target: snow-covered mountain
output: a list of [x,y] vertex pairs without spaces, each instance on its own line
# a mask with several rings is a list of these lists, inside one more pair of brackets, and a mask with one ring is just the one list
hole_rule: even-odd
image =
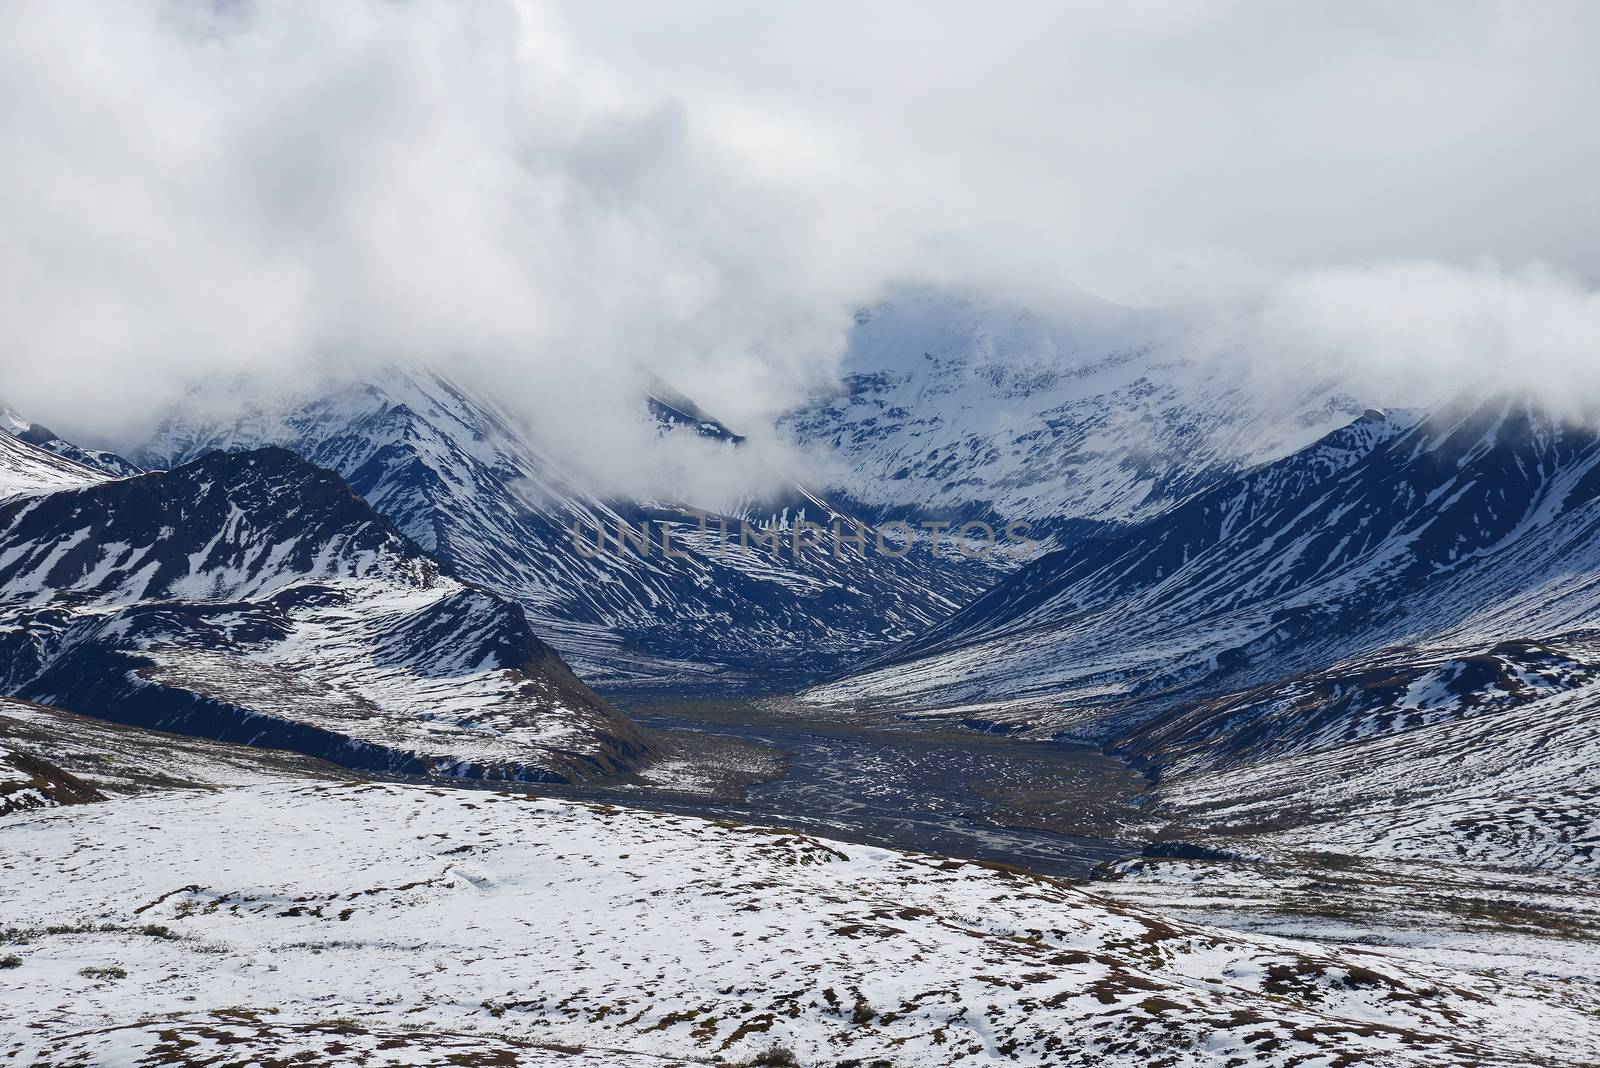
[[337,477],[283,449],[267,448],[236,454],[213,453],[168,471],[115,480],[87,477],[74,486],[0,502],[0,685],[10,694],[127,723],[229,741],[296,750],[353,767],[397,772],[563,780],[631,767],[647,748],[634,726],[576,679],[530,628],[519,605],[451,577]]
[[1535,641],[1592,627],[1600,609],[1600,439],[1591,428],[1559,421],[1518,397],[1460,403],[1423,420],[1374,412],[1293,456],[1256,468],[1139,524],[1113,529],[1049,554],[1018,572],[947,621],[883,656],[865,672],[819,691],[818,697],[931,706],[1010,700],[1022,719],[1105,734],[1187,703],[1325,668],[1364,652],[1400,645],[1485,646],[1501,641]]
[[43,450],[6,433],[0,433],[0,501],[51,492],[56,490],[92,484],[103,479],[105,475],[74,461]]
[[[705,521],[692,500],[618,501],[593,493],[540,442],[538,431],[434,371],[387,370],[357,384],[328,383],[292,390],[254,382],[212,383],[171,414],[134,459],[148,468],[171,466],[211,449],[279,444],[342,473],[371,504],[459,574],[520,601],[587,678],[619,683],[748,672],[778,683],[811,680],[868,651],[909,638],[944,619],[1016,564],[1002,555],[980,562],[919,549],[905,557],[772,554],[710,535],[724,524],[776,529],[787,544],[802,521],[852,528],[899,520],[946,519],[1026,522],[1037,539],[1063,538],[1074,520],[1122,519],[1155,513],[1258,460],[1284,455],[1361,412],[1358,403],[1332,382],[1307,384],[1286,399],[1251,377],[1185,357],[1170,316],[1124,309],[1081,295],[1069,311],[1049,318],[1009,305],[927,288],[907,287],[858,318],[847,360],[846,392],[788,416],[781,429],[816,456],[825,494],[797,481],[787,493]],[[690,433],[735,447],[743,439],[662,382],[641,399],[641,414],[669,433]],[[575,551],[573,531],[611,530],[644,521],[673,523],[681,559],[621,549],[613,536],[597,555]]]
[[[736,515],[709,515],[672,503],[607,500],[585,488],[525,428],[492,403],[433,372],[389,370],[357,385],[327,384],[309,392],[236,381],[196,393],[166,420],[136,458],[149,467],[168,467],[215,449],[278,444],[341,473],[369,503],[460,577],[519,600],[542,632],[591,680],[694,679],[735,669],[803,679],[872,647],[908,637],[944,617],[993,581],[994,564],[920,550],[904,556],[793,550],[797,523],[852,529],[857,521],[797,485],[784,499],[751,506]],[[641,417],[652,416],[669,432],[693,432],[737,447],[737,436],[665,388],[641,402]],[[651,548],[619,544],[619,524],[634,530],[649,522]],[[777,534],[778,545],[740,537],[744,521],[759,535]],[[673,525],[673,556],[661,548],[662,523]]]
[[47,427],[28,421],[0,402],[0,430],[31,445],[102,474],[114,477],[126,477],[143,472],[140,467],[112,452],[85,448],[63,439]]
[[1249,374],[1238,362],[1196,359],[1181,321],[1168,313],[1125,308],[1079,293],[1060,311],[1046,315],[1014,304],[926,287],[907,286],[859,314],[843,364],[843,390],[790,414],[783,424],[800,443],[818,452],[827,462],[827,490],[875,515],[991,516],[1038,525],[1043,535],[1062,519],[1123,520],[1147,517],[1250,465],[1288,455],[1362,413],[1363,407],[1337,379],[1284,384]]

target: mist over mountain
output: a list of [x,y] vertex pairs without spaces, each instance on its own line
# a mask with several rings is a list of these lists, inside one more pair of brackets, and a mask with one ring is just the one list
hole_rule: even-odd
[[[1266,5],[1139,4],[1133,14],[1023,3],[1004,17],[889,3],[869,18],[833,5],[762,19],[499,0],[467,10],[446,3],[295,3],[267,6],[95,2],[86,14],[33,4],[10,14],[0,60],[7,95],[25,101],[0,128],[7,241],[0,255],[0,359],[8,402],[80,445],[124,452],[203,376],[238,374],[359,380],[379,367],[422,361],[495,398],[601,492],[640,498],[692,480],[726,496],[769,489],[796,464],[772,424],[850,375],[853,316],[907,283],[974,293],[1055,320],[1080,318],[1086,301],[1178,310],[1161,334],[1188,337],[1181,359],[1215,359],[1268,381],[1356,377],[1390,405],[1438,402],[1437,377],[1540,389],[1574,375],[1591,386],[1597,324],[1594,204],[1579,177],[1594,171],[1594,147],[1555,118],[1597,102],[1583,41],[1596,16],[1588,4],[1543,4],[1537,13],[1418,4],[1367,22],[1326,12],[1294,20]],[[752,441],[742,452],[706,451],[677,438],[662,459],[635,399],[663,379]],[[1019,139],[997,134],[1034,109],[1048,115]],[[1140,71],[1136,102],[1123,92],[1128,70]]]
[[1600,142],[1600,6],[1591,2],[1171,0],[750,4],[727,0],[83,0],[0,5],[0,925],[0,1063],[141,1064],[1187,1068],[1552,1068],[1600,1060]]

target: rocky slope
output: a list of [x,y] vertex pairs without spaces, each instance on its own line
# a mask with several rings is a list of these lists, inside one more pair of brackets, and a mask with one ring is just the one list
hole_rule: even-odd
[[632,725],[579,681],[532,631],[518,605],[453,578],[332,474],[278,448],[238,454],[213,454],[166,472],[88,484],[0,503],[0,683],[10,694],[131,724],[228,741],[299,751],[353,767],[394,772],[561,780],[631,768],[646,749]]
[[[361,384],[275,392],[256,382],[221,384],[195,394],[184,409],[172,414],[137,457],[148,466],[171,466],[213,449],[279,444],[339,472],[377,510],[461,577],[521,602],[541,631],[592,681],[635,682],[666,679],[679,686],[733,671],[797,680],[811,678],[865,649],[903,638],[947,615],[993,579],[994,567],[948,552],[938,557],[924,547],[904,557],[816,548],[795,550],[799,523],[854,530],[857,520],[801,488],[733,514],[707,514],[680,503],[605,500],[569,477],[529,430],[492,404],[433,372],[389,370]],[[688,432],[736,447],[739,438],[666,389],[641,402],[640,418],[652,417],[668,432]],[[622,541],[619,529],[636,530],[648,523],[649,548]],[[662,548],[663,524],[672,525],[673,556]],[[744,522],[755,536],[741,540]]]
[[1286,459],[1261,466],[1140,524],[1114,529],[1039,559],[936,628],[884,656],[869,671],[822,690],[819,697],[952,706],[1003,699],[1025,702],[1019,717],[1108,737],[1163,710],[1284,679],[1394,645],[1492,645],[1498,641],[1534,641],[1583,627],[1596,618],[1600,568],[1600,437],[1582,425],[1562,423],[1516,397],[1456,406],[1422,420],[1375,413]]

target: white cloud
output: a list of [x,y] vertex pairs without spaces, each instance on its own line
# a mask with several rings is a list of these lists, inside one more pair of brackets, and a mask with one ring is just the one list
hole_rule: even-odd
[[1522,392],[1571,418],[1593,418],[1600,413],[1600,291],[1570,274],[1543,265],[1508,270],[1488,261],[1463,268],[1430,260],[1306,271],[1280,281],[1256,299],[1217,310],[1195,330],[1203,350],[1216,358],[1245,360],[1262,374],[1302,380],[1310,373],[1365,386],[1367,395],[1397,406],[1433,407],[1463,393]]
[[[1045,304],[1070,281],[1121,301],[1224,301],[1238,351],[1334,350],[1369,361],[1426,349],[1406,367],[1485,358],[1474,309],[1498,307],[1511,343],[1578,359],[1595,324],[1581,278],[1600,276],[1599,141],[1584,134],[1600,98],[1593,62],[1600,6],[1580,2],[1285,5],[1264,2],[748,4],[685,0],[673,4],[278,0],[265,4],[89,0],[76,4],[8,4],[0,15],[0,394],[58,428],[128,436],[194,372],[425,359],[473,377],[616,485],[706,466],[680,458],[640,473],[632,401],[647,366],[743,432],[831,376],[853,308],[901,277],[974,284]],[[1552,273],[1474,269],[1480,257],[1550,263]],[[737,469],[706,476],[719,494],[754,474]],[[1339,265],[1437,260],[1439,266],[1343,268]],[[1535,325],[1544,314],[1564,324],[1560,342]]]
[[195,372],[424,359],[493,383],[499,396],[559,437],[586,437],[600,450],[637,411],[638,367],[705,386],[698,392],[736,425],[825,377],[853,306],[884,271],[872,242],[824,195],[769,176],[741,145],[695,125],[678,99],[639,91],[614,72],[574,53],[537,8],[499,4],[293,2],[210,11],[115,2],[68,9],[43,4],[8,8],[0,46],[0,91],[12,102],[0,127],[0,228],[0,335],[6,392],[47,419],[126,434]]

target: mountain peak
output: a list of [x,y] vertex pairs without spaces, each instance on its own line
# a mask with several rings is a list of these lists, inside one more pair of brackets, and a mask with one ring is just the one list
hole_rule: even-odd
[[0,432],[0,501],[52,492],[57,490],[92,484],[104,478],[102,474],[79,463],[41,448],[9,433]]
[[45,451],[54,454],[97,473],[114,477],[125,477],[140,473],[143,469],[114,453],[81,447],[64,439],[45,426],[30,421],[0,402],[0,433],[8,433],[18,439]]
[[[375,513],[334,473],[312,465],[285,448],[269,447],[237,453],[214,452],[171,470],[112,481],[92,482],[24,502],[0,505],[0,526],[13,550],[0,574],[8,595],[71,597],[117,601],[170,597],[226,599],[261,595],[293,581],[380,574],[412,584],[425,582],[438,570],[387,521]],[[60,542],[63,531],[73,532],[71,542]]]

